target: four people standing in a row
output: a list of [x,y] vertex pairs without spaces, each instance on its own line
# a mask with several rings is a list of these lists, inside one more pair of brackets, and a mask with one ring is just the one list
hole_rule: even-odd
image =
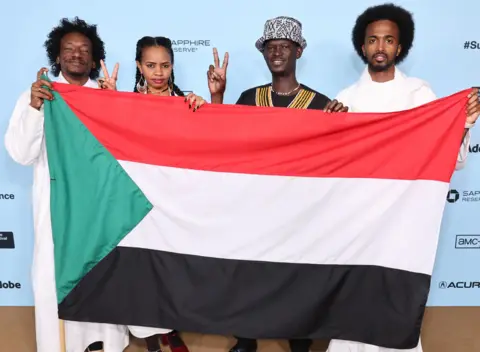
[[[352,35],[354,48],[367,65],[359,81],[344,90],[333,100],[297,81],[296,63],[307,46],[300,22],[290,17],[279,17],[266,22],[263,35],[256,43],[256,47],[263,55],[272,76],[270,83],[249,89],[243,92],[237,101],[239,105],[323,110],[329,112],[388,112],[413,108],[437,99],[428,84],[420,79],[408,77],[395,66],[407,56],[413,42],[414,26],[411,14],[399,7],[392,5],[381,5],[367,9],[357,20]],[[48,69],[41,69],[30,89],[18,99],[5,136],[6,149],[14,160],[21,164],[34,166],[34,186],[33,190],[35,239],[33,270],[33,283],[36,312],[37,352],[60,352],[57,307],[54,272],[53,249],[49,207],[50,199],[50,182],[43,130],[43,100],[54,98],[49,90],[51,84],[40,77]],[[104,64],[105,56],[104,44],[98,35],[96,27],[78,19],[71,21],[64,19],[49,35],[45,44],[52,72],[59,82],[88,87],[115,90],[119,69],[117,64],[110,75]],[[67,351],[82,352],[88,345],[90,351],[101,350],[108,352],[122,351],[128,344],[128,332],[146,340],[149,351],[161,351],[158,336],[174,352],[189,352],[177,333],[169,329],[76,322],[66,322]],[[185,96],[176,85],[173,72],[174,58],[171,40],[163,37],[144,37],[138,41],[135,56],[137,69],[133,91],[138,93],[162,96]],[[221,65],[217,52],[214,48],[214,62],[206,74],[213,104],[222,104],[227,81],[228,53]],[[467,156],[470,135],[469,130],[475,123],[480,113],[478,90],[474,89],[470,94],[466,109],[465,135],[457,161],[457,168],[463,167]],[[378,352],[386,349],[354,342],[332,340],[329,348],[329,352]],[[230,352],[255,352],[257,347],[256,339],[238,338]],[[290,340],[291,352],[308,352],[312,341],[305,339]],[[193,112],[205,104],[205,99],[190,93],[184,100]],[[101,68],[105,76],[97,80]],[[422,351],[420,343],[413,351]]]

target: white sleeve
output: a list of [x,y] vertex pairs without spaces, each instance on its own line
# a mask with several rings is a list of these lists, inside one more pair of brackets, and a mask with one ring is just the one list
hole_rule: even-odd
[[466,134],[464,139],[463,139],[457,159],[455,170],[460,170],[464,168],[466,163],[470,145],[470,131],[468,130]]
[[[437,99],[435,94],[428,85],[424,85],[417,91],[415,95],[414,100],[415,107],[426,104]],[[470,142],[470,133],[469,130],[463,140],[457,157],[457,161],[456,165],[455,170],[462,170],[465,166],[469,150]]]
[[10,156],[18,163],[24,165],[30,165],[34,163],[40,154],[41,150],[44,133],[44,118],[43,105],[40,111],[35,109],[30,106],[30,92],[28,91],[21,95],[17,102],[11,117],[9,123],[5,136],[5,147]]

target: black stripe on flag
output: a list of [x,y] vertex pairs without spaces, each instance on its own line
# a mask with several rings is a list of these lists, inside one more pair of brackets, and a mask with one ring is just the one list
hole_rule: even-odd
[[240,336],[250,338],[282,338],[341,339],[366,343],[388,348],[409,349],[417,346],[430,283],[429,275],[375,266],[297,264],[220,259],[135,248],[117,247],[108,256],[89,272],[59,306],[59,317],[65,320],[169,328],[187,332]]

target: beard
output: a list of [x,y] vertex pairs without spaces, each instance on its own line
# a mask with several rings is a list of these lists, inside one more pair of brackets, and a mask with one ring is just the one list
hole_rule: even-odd
[[388,60],[388,58],[386,63],[380,63],[376,62],[373,58],[368,62],[368,67],[370,71],[375,72],[383,72],[388,70],[393,66],[395,65],[395,60]]
[[[60,65],[65,71],[69,76],[76,78],[82,78],[90,75],[91,70],[91,66],[88,63],[83,60],[72,60],[64,62],[64,65]],[[77,62],[79,63],[76,65],[72,63]]]
[[67,72],[69,76],[77,78],[82,78],[84,77],[89,76],[90,72],[83,71],[72,71],[67,69]]

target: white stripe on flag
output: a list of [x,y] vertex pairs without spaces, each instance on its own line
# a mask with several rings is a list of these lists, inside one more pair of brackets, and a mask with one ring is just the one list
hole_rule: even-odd
[[412,181],[383,179],[326,178],[308,178],[226,173],[181,169],[121,161],[122,166],[143,191],[155,208],[118,246],[143,248],[216,258],[275,262],[344,265],[374,265],[431,275],[433,268],[448,183],[423,180]]

